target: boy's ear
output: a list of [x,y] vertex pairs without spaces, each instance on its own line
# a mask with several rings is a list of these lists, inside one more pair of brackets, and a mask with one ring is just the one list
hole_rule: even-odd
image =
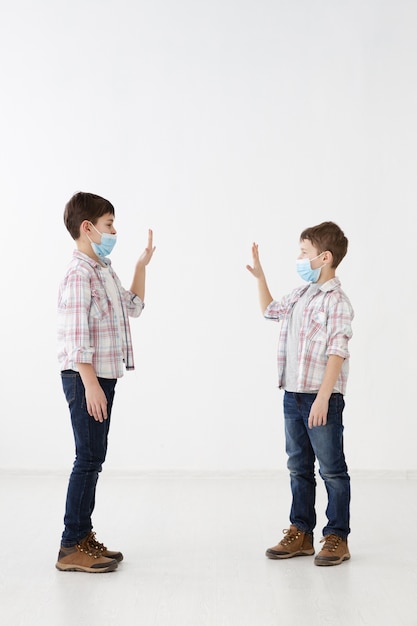
[[91,229],[91,225],[89,221],[87,220],[85,220],[81,223],[80,228],[80,235],[83,234],[89,233]]
[[331,265],[333,261],[333,256],[331,252],[329,251],[325,251],[323,255],[323,261],[330,264]]

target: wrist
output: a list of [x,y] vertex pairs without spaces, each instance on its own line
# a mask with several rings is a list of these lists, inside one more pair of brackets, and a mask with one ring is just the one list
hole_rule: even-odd
[[327,391],[323,390],[320,389],[317,394],[317,399],[319,400],[328,402],[332,393],[332,389],[331,391]]

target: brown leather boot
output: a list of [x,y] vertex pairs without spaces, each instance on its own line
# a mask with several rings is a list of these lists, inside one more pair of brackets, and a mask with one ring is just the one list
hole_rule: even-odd
[[350,559],[350,555],[347,543],[347,540],[344,540],[340,537],[334,534],[330,534],[325,536],[321,541],[324,545],[320,552],[316,556],[314,561],[315,565],[322,566],[338,565],[344,561]]
[[117,560],[110,558],[104,557],[99,550],[95,550],[89,541],[90,534],[74,546],[68,547],[61,546],[56,564],[56,568],[62,571],[78,571],[92,573],[104,573],[114,571],[118,566]]
[[114,551],[108,550],[108,548],[97,540],[94,532],[90,532],[90,533],[87,539],[88,542],[95,550],[100,552],[102,556],[109,558],[114,559],[120,563],[123,559],[123,554],[119,551]]
[[292,524],[289,529],[283,530],[285,536],[277,545],[272,548],[269,548],[266,552],[266,556],[271,559],[283,559],[298,556],[309,556],[314,554],[313,539],[313,533],[304,533]]

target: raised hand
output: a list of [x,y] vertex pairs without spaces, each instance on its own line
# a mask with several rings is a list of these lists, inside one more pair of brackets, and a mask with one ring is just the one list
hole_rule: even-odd
[[262,313],[266,310],[267,306],[272,302],[273,298],[269,290],[264,273],[263,269],[260,262],[259,257],[258,244],[254,243],[252,245],[252,250],[253,266],[246,265],[247,270],[257,279],[259,297],[259,301]]
[[245,266],[251,274],[256,278],[262,278],[264,275],[262,267],[260,261],[259,257],[258,244],[254,243],[252,245],[252,252],[253,266],[247,265]]
[[140,257],[139,258],[137,263],[140,265],[145,266],[149,263],[152,257],[156,247],[154,246],[153,245],[153,232],[150,228],[148,231],[148,241],[147,246]]

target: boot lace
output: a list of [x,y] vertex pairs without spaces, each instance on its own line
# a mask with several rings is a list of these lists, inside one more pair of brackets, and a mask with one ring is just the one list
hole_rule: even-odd
[[301,536],[301,531],[297,530],[296,533],[293,529],[289,528],[291,529],[284,529],[282,532],[284,533],[284,537],[281,542],[282,546],[288,546]]
[[338,536],[333,534],[330,534],[321,539],[321,543],[324,543],[322,550],[327,550],[332,552],[336,551],[342,539]]
[[86,554],[91,557],[97,559],[101,557],[101,548],[98,546],[103,545],[91,540],[91,534],[77,544],[76,545],[77,549],[82,553]]
[[106,552],[107,548],[103,543],[101,543],[96,539],[95,532],[91,532],[88,537],[87,540],[88,543],[91,547],[93,551],[97,551],[100,553]]

